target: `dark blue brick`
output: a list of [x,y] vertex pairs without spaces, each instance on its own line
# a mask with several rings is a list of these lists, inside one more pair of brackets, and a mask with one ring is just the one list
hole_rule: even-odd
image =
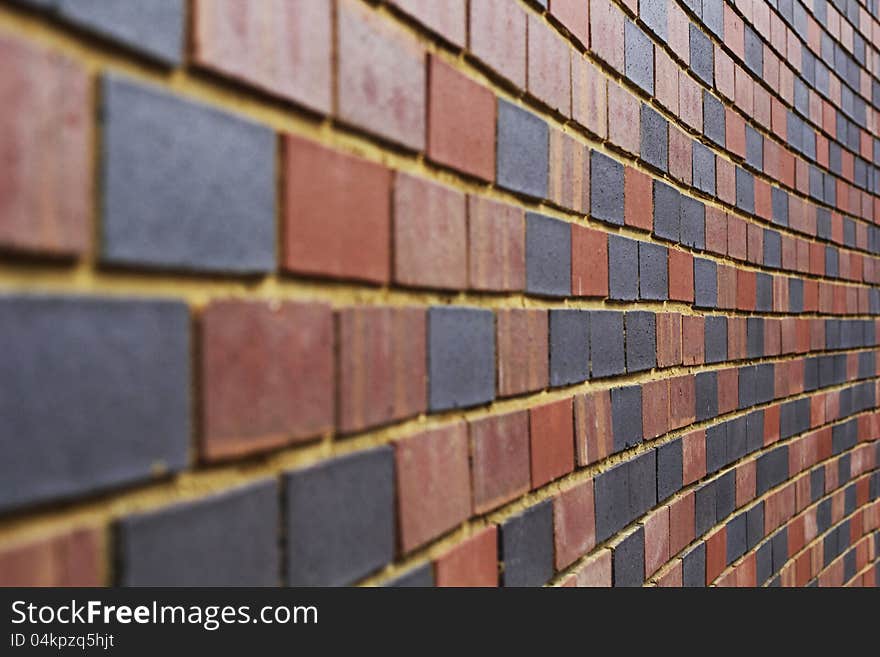
[[752,175],[740,167],[736,167],[736,206],[745,212],[750,213],[754,213],[754,179]]
[[819,371],[818,367],[819,359],[814,357],[805,359],[804,364],[804,391],[808,392],[816,390],[819,386]]
[[788,226],[789,216],[789,196],[784,190],[774,187],[771,191],[772,219],[773,223],[783,226]]
[[653,224],[655,237],[669,241],[678,242],[680,237],[681,193],[674,188],[658,180],[654,180],[653,187]]
[[[278,586],[281,579],[280,537],[278,527],[280,512],[278,483],[269,479],[193,502],[187,502],[121,519],[116,528],[118,584],[125,586]],[[388,556],[390,561],[392,547],[389,542]]]
[[611,389],[612,420],[613,428],[613,438],[615,453],[640,443],[643,438],[642,413],[641,414],[642,402],[641,386],[633,385],[634,386],[616,387]]
[[720,523],[724,519],[733,513],[735,509],[735,472],[731,470],[726,473],[717,480],[716,485],[716,504],[716,523]]
[[596,538],[597,542],[605,541],[624,527],[632,520],[631,513],[629,482],[629,462],[624,462],[612,467],[596,476],[594,484],[596,527]]
[[626,365],[629,373],[653,369],[656,365],[656,342],[655,315],[651,312],[625,312],[625,321]]
[[690,66],[695,75],[709,87],[713,86],[714,80],[714,55],[712,42],[694,23],[690,23],[690,37],[689,41],[690,47]]
[[697,537],[703,536],[715,523],[716,515],[716,491],[717,481],[712,481],[695,490],[695,529]]
[[494,316],[492,311],[472,308],[446,306],[430,308],[428,316],[428,338],[429,406],[432,411],[479,405],[494,400],[495,376],[495,343]]
[[591,378],[598,378],[622,374],[625,370],[624,339],[624,330],[623,313],[611,311],[594,311],[591,316],[590,346],[592,369]]
[[613,587],[641,587],[644,583],[645,577],[644,570],[645,558],[644,529],[640,526],[613,548]]
[[763,42],[757,33],[747,24],[745,27],[745,62],[747,67],[760,79],[763,75]]
[[836,425],[832,427],[832,450],[833,454],[837,455],[855,447],[857,440],[857,421],[854,419],[847,422]]
[[756,275],[756,311],[761,312],[768,312],[773,310],[773,296],[772,279],[769,273],[759,272]]
[[705,206],[699,201],[691,197],[681,196],[681,203],[680,230],[680,240],[682,245],[698,249],[705,249]]
[[653,44],[647,35],[632,21],[626,19],[624,36],[625,50],[625,73],[627,78],[649,95],[654,95],[654,55]]
[[[857,507],[856,490],[856,484],[851,484],[844,490],[844,515],[848,516],[854,513]],[[845,479],[841,479],[842,483],[849,480],[849,468],[845,468],[847,474]],[[841,471],[845,469],[841,467]],[[847,460],[849,456],[847,455]]]
[[751,551],[764,538],[764,505],[763,501],[747,510],[747,549]]
[[726,547],[727,565],[731,564],[739,558],[746,552],[747,546],[747,518],[746,513],[742,513],[732,518],[726,525]]
[[825,275],[831,277],[836,277],[839,275],[838,258],[838,249],[830,245],[826,246],[825,263]]
[[683,484],[683,462],[682,443],[679,438],[673,441],[660,446],[656,449],[657,473],[657,501],[664,501],[680,490]]
[[0,296],[0,415],[3,419],[0,468],[0,511],[66,497],[93,493],[151,478],[158,468],[174,472],[186,467],[190,442],[190,320],[186,305],[175,301],[145,299],[121,301],[95,297]]
[[645,242],[638,242],[639,266],[639,298],[647,300],[668,300],[668,266],[667,249],[661,245]]
[[764,438],[764,410],[756,410],[747,415],[747,437],[748,453],[753,453],[763,448]]
[[787,528],[784,527],[771,537],[772,550],[773,572],[778,573],[788,560],[788,541]]
[[719,146],[724,147],[726,134],[725,125],[725,112],[723,104],[706,90],[703,90],[703,132],[707,138]]
[[590,340],[589,322],[590,316],[589,311],[573,309],[553,309],[549,310],[550,385],[556,387],[584,381],[589,378]]
[[700,542],[687,552],[682,558],[682,583],[683,587],[692,588],[704,588],[706,585],[706,558],[705,543]]
[[414,567],[391,580],[385,583],[385,587],[398,588],[429,588],[435,586],[433,567],[432,562],[428,562],[421,565]]
[[554,571],[553,514],[552,501],[546,500],[511,518],[500,525],[500,558],[503,564],[502,581],[504,587],[535,587],[544,585],[552,576]]
[[526,213],[526,291],[532,294],[547,296],[568,296],[571,292],[571,226],[563,221],[535,213]]
[[789,312],[794,313],[801,313],[804,309],[804,281],[800,278],[791,277],[788,279],[789,285]]
[[351,584],[393,561],[395,542],[394,473],[393,449],[387,445],[343,456],[285,474],[285,481],[286,569],[287,584],[293,586],[339,586]]
[[[748,165],[759,171],[763,169],[763,136],[751,126],[746,124],[746,161]],[[777,187],[772,190],[777,192]]]
[[831,499],[826,499],[819,503],[817,510],[817,529],[820,534],[828,530],[831,525]]
[[728,463],[732,463],[745,456],[748,452],[748,438],[747,419],[744,415],[727,421],[727,455]]
[[711,426],[706,429],[706,463],[707,473],[713,474],[726,466],[729,461],[727,449],[727,423],[722,423]]
[[831,232],[831,220],[830,211],[824,208],[817,208],[817,236],[822,239],[829,239]]
[[772,543],[766,542],[757,550],[756,557],[756,565],[757,585],[762,586],[772,575],[773,570],[772,553]]
[[788,467],[789,463],[788,446],[783,445],[766,454],[762,455],[757,459],[756,470],[756,486],[758,497],[772,488],[781,484],[788,478]]
[[695,306],[705,308],[715,308],[717,305],[717,267],[716,262],[700,258],[694,258],[694,282]]
[[638,242],[634,240],[611,233],[608,237],[608,256],[609,298],[615,300],[634,300],[638,298],[639,287],[638,272],[639,267],[638,250]]
[[629,521],[641,517],[657,504],[657,469],[656,454],[654,450],[650,450],[631,460],[628,464]]
[[695,381],[696,403],[696,420],[701,421],[715,417],[718,415],[717,373],[713,371],[708,372],[701,372],[696,375]]
[[590,185],[591,195],[590,215],[595,219],[616,225],[624,225],[624,172],[622,164],[598,151],[592,150],[590,163],[591,177]]
[[773,363],[764,363],[756,366],[755,375],[755,404],[767,403],[775,398],[775,367]]
[[781,234],[774,230],[764,229],[763,234],[763,263],[765,267],[777,269],[781,267]]
[[117,76],[104,77],[102,107],[102,185],[101,260],[108,264],[210,272],[261,273],[273,270],[276,264],[276,204],[275,135],[272,130],[208,107]]
[[747,320],[747,356],[749,359],[760,358],[764,356],[764,319],[759,317],[749,317]]
[[715,195],[716,185],[716,168],[715,155],[711,149],[699,142],[694,142],[692,149],[692,177],[694,187],[701,191],[711,195]]
[[856,557],[856,550],[849,550],[844,557],[843,564],[844,562],[844,575],[843,580],[845,584],[855,577],[857,568]]
[[811,502],[815,503],[824,495],[825,491],[825,476],[824,466],[814,468],[810,473],[810,492]]
[[727,318],[723,316],[705,316],[704,321],[705,363],[715,363],[727,360]]
[[496,178],[498,185],[506,189],[538,198],[546,198],[548,189],[548,159],[549,129],[546,123],[536,115],[502,99],[498,99],[497,115]]
[[668,171],[668,122],[657,112],[650,107],[643,104],[641,108],[641,142],[640,151],[642,159],[649,164],[663,171]]

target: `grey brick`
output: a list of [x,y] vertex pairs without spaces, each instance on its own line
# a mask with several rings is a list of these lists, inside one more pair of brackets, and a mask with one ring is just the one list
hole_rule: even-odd
[[290,472],[285,475],[286,576],[288,586],[341,586],[350,584],[383,567],[393,559],[395,543],[394,470],[393,449],[387,445],[335,458],[312,466]]
[[731,564],[739,558],[746,552],[747,546],[747,518],[746,513],[741,513],[732,518],[726,525],[726,549],[727,565]]
[[435,586],[433,567],[432,562],[428,562],[421,565],[414,567],[386,583],[385,586],[395,588],[429,588]]
[[738,409],[745,409],[755,405],[756,385],[756,366],[743,366],[738,369]]
[[825,476],[824,466],[819,467],[815,468],[810,472],[810,492],[811,502],[814,503],[821,499],[825,492]]
[[748,453],[753,453],[763,448],[764,438],[764,410],[756,410],[747,415],[747,437]]
[[629,473],[630,467],[629,462],[623,462],[597,474],[594,483],[594,500],[596,524],[596,542],[603,542],[627,525],[632,520],[630,508]]
[[720,39],[723,40],[724,33],[723,16],[723,12],[724,0],[702,0],[702,21],[705,26]]
[[828,530],[831,525],[831,499],[826,499],[819,503],[817,510],[817,525],[818,533],[820,534]]
[[624,321],[622,312],[610,311],[594,311],[591,316],[590,346],[592,369],[591,378],[598,378],[622,374],[625,370],[624,339]]
[[445,306],[430,308],[428,316],[428,342],[429,406],[432,411],[483,404],[494,399],[495,379],[495,339],[494,316],[491,311],[473,308]]
[[764,363],[756,366],[755,381],[755,403],[758,404],[769,402],[775,398],[775,367],[773,363]]
[[280,512],[278,483],[272,479],[229,491],[201,500],[183,503],[122,519],[116,527],[117,557],[119,565],[118,584],[125,586],[277,586],[281,579],[280,535],[278,531]]
[[714,55],[712,42],[694,23],[690,23],[690,36],[689,40],[690,48],[690,67],[697,77],[710,87],[714,84]]
[[654,92],[654,57],[653,44],[647,35],[632,21],[625,20],[625,74],[634,84],[651,96]]
[[749,25],[745,25],[745,62],[747,67],[760,79],[763,75],[763,42],[756,32]]
[[631,311],[625,313],[625,320],[626,368],[629,373],[653,369],[656,365],[656,341],[655,316],[653,312]]
[[715,308],[717,305],[717,267],[716,262],[696,257],[694,259],[694,268],[695,306],[705,308]]
[[772,551],[772,543],[766,542],[757,550],[756,557],[756,565],[757,585],[762,586],[771,577],[773,572]]
[[695,490],[695,528],[697,537],[703,536],[715,524],[716,512],[716,489],[717,481],[712,481]]
[[783,226],[788,226],[789,220],[789,196],[785,191],[779,188],[773,187],[771,191],[772,223]]
[[682,196],[681,201],[680,234],[680,240],[682,245],[698,249],[705,249],[705,207],[701,202],[693,198]]
[[638,298],[639,287],[638,272],[639,267],[638,250],[638,241],[614,234],[609,234],[608,239],[608,256],[609,298],[615,300],[634,300]]
[[667,0],[642,0],[639,4],[639,17],[652,32],[665,42],[667,38]]
[[551,386],[561,386],[584,381],[589,379],[590,311],[571,309],[550,309],[549,314],[550,382]]
[[713,196],[716,190],[716,164],[714,152],[706,146],[699,142],[694,142],[692,150],[692,178],[694,187]]
[[500,525],[500,557],[503,564],[502,582],[504,587],[531,587],[542,586],[552,577],[554,565],[553,510],[551,500],[546,500],[507,520]]
[[657,501],[664,501],[680,490],[683,484],[683,456],[681,439],[677,439],[671,442],[664,444],[656,448],[657,474]]
[[856,556],[856,550],[849,550],[844,557],[844,575],[843,579],[844,583],[848,582],[855,577],[857,567]]
[[754,191],[754,179],[752,175],[740,167],[736,167],[736,206],[743,211],[751,214],[754,213],[755,204]]
[[804,309],[804,281],[800,278],[791,277],[788,279],[789,287],[789,312],[794,313],[802,313]]
[[657,474],[656,455],[654,450],[650,450],[633,459],[628,463],[629,473],[628,477],[629,493],[629,522],[645,514],[657,504],[657,495],[656,478]]
[[747,549],[751,551],[764,538],[764,502],[762,501],[750,508],[747,512]]
[[546,198],[548,187],[549,129],[546,123],[536,115],[499,98],[497,112],[496,181],[503,188],[537,198]]
[[825,275],[831,277],[836,277],[839,275],[838,256],[838,249],[830,245],[826,246],[825,263]]
[[642,410],[642,398],[641,385],[617,387],[611,389],[611,399],[614,451],[618,452],[638,444],[643,440]]
[[707,473],[711,474],[716,472],[727,465],[729,461],[727,449],[727,423],[721,423],[706,428],[706,463]]
[[763,136],[751,126],[746,124],[746,163],[760,172],[763,168]]
[[788,445],[783,445],[766,454],[762,455],[757,459],[756,470],[756,488],[758,497],[759,496],[788,479]]
[[707,138],[716,144],[723,147],[726,145],[725,112],[723,104],[706,90],[703,90],[703,132]]
[[639,298],[647,300],[668,300],[668,258],[667,249],[661,245],[645,242],[638,242],[639,260]]
[[102,108],[103,128],[101,258],[107,264],[209,272],[260,273],[275,269],[275,135],[271,130],[208,107],[120,77],[104,77]]
[[680,234],[681,196],[678,190],[658,180],[653,181],[653,230],[655,237],[669,241],[678,242]]
[[819,359],[816,357],[804,359],[804,391],[807,392],[813,391],[817,389],[819,384],[819,371],[818,369]]
[[726,473],[717,480],[716,487],[716,523],[720,523],[725,518],[732,514],[735,509],[735,472],[731,470]]
[[598,151],[591,151],[590,172],[591,178],[590,185],[591,197],[590,214],[595,219],[616,225],[624,225],[624,170],[622,164]]
[[566,222],[532,212],[526,214],[526,291],[532,294],[546,296],[568,296],[571,292],[571,226]]
[[764,229],[763,234],[763,265],[769,268],[775,268],[777,269],[781,267],[781,235],[776,230]]
[[726,421],[727,429],[727,457],[728,463],[736,462],[748,453],[748,437],[747,418],[743,416]]
[[831,218],[830,211],[825,208],[817,208],[817,236],[821,239],[830,239],[831,231]]
[[649,164],[663,171],[668,171],[668,122],[657,112],[647,105],[641,104],[641,141],[640,150],[641,158]]
[[705,363],[715,363],[727,360],[727,318],[724,316],[704,316]]
[[773,296],[772,279],[769,273],[759,272],[756,275],[756,311],[761,312],[770,312],[773,308]]
[[749,317],[747,320],[747,356],[749,359],[760,358],[764,356],[764,319],[759,317]]
[[640,587],[644,584],[645,578],[644,568],[645,558],[644,530],[641,526],[632,532],[617,545],[613,547],[613,587]]
[[705,543],[700,542],[687,552],[682,558],[682,586],[688,588],[704,588],[706,585],[706,558]]
[[696,420],[701,421],[712,418],[718,415],[717,373],[713,371],[708,372],[701,372],[696,375],[695,381],[696,403]]
[[4,426],[0,440],[4,456],[0,463],[0,511],[71,496],[96,493],[124,484],[151,479],[158,465],[172,473],[187,466],[191,431],[190,414],[190,321],[186,305],[177,301],[150,299],[118,301],[106,297],[0,296],[0,413]]

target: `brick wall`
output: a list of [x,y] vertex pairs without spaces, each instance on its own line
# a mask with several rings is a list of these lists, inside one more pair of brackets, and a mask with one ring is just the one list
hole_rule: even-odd
[[71,0],[2,0],[0,9],[0,157],[0,584],[507,585],[636,586],[880,585],[880,225],[880,7],[876,0],[614,0],[420,0],[75,2]]

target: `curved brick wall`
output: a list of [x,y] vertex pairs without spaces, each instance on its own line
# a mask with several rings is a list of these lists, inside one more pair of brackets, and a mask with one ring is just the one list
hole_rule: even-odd
[[316,1],[157,0],[152,3],[23,0],[0,3],[0,249],[0,584],[507,585],[877,585],[880,581],[880,416],[877,412],[880,351],[880,138],[880,8],[875,0],[680,0],[472,0]]

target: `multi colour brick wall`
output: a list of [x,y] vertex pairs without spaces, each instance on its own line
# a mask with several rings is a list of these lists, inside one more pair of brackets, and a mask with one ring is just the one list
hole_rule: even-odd
[[880,585],[880,225],[880,4],[875,0],[682,1],[364,0],[241,2],[235,0],[3,0],[0,17],[0,584],[506,585]]

